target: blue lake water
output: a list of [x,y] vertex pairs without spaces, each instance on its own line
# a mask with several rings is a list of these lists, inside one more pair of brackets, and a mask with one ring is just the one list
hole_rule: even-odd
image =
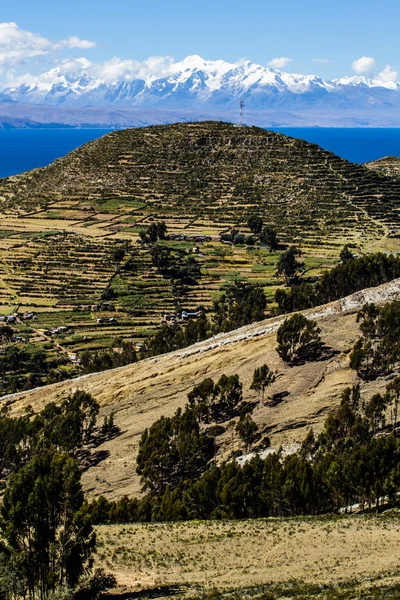
[[[105,129],[8,129],[0,130],[0,177],[4,177],[46,165],[77,147],[101,136],[111,130]],[[304,139],[310,142],[315,143],[353,162],[361,163],[391,155],[400,156],[400,129],[324,128],[280,128],[274,130],[290,136]]]
[[5,177],[26,171],[35,168],[45,166],[74,149],[111,131],[107,129],[56,129],[0,129],[0,177]]
[[273,129],[291,137],[300,138],[312,143],[318,144],[323,148],[332,152],[352,162],[358,163],[362,163],[388,156],[400,156],[400,128],[286,128]]

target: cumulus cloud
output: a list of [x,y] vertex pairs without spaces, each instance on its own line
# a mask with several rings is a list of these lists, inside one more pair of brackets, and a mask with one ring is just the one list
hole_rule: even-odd
[[395,83],[397,82],[398,74],[390,65],[387,65],[384,70],[379,73],[377,77],[377,80],[382,82],[384,83],[388,83],[392,82]]
[[167,77],[173,73],[177,63],[175,63],[172,57],[166,57],[154,56],[143,61],[127,60],[122,60],[118,58],[114,58],[108,61],[91,65],[88,69],[90,73],[106,82],[123,81],[131,81],[135,79],[147,80],[149,79],[157,79]]
[[37,34],[21,29],[15,22],[4,22],[0,24],[0,70],[6,67],[12,67],[25,62],[29,59],[51,53],[62,49],[83,48],[87,49],[92,48],[97,44],[88,40],[84,40],[74,36],[60,41],[54,42]]
[[371,72],[374,68],[375,64],[375,59],[372,57],[361,56],[360,58],[353,61],[352,66],[353,70],[358,74],[367,74]]
[[292,59],[285,57],[277,57],[268,62],[268,66],[274,68],[278,69],[286,67],[286,66],[292,62]]

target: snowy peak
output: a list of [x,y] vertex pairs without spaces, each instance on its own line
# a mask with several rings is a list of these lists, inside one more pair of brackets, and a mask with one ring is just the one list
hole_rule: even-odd
[[363,86],[369,88],[381,87],[392,90],[400,90],[400,84],[396,82],[392,81],[386,81],[382,79],[369,79],[365,77],[361,76],[353,76],[351,77],[347,77],[339,78],[333,82],[339,85],[357,87]]

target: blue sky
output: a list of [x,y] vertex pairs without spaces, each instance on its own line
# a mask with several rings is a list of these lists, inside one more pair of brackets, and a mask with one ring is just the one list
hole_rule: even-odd
[[[284,71],[316,74],[326,78],[334,78],[357,73],[375,76],[390,65],[392,79],[394,71],[400,71],[400,49],[398,27],[400,20],[400,3],[393,0],[381,0],[379,4],[370,0],[335,0],[331,2],[312,0],[249,0],[242,2],[235,0],[205,0],[194,2],[179,0],[79,0],[18,0],[2,3],[0,22],[15,22],[19,30],[35,34],[30,39],[8,38],[9,29],[0,29],[0,67],[3,79],[11,67],[18,73],[26,71],[33,73],[43,72],[60,60],[70,56],[83,56],[94,62],[104,62],[114,57],[141,61],[151,56],[171,56],[178,61],[191,54],[197,54],[207,59],[221,59],[233,62],[243,57],[263,65],[282,65]],[[50,43],[39,42],[40,52],[32,51],[35,41],[36,35]],[[359,57],[368,57],[366,61],[352,65]],[[284,57],[287,61],[273,62]]]

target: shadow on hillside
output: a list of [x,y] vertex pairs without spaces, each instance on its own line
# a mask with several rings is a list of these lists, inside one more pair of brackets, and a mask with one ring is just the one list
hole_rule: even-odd
[[113,426],[112,430],[104,433],[100,429],[96,431],[94,438],[91,443],[91,448],[95,448],[108,441],[115,439],[123,433],[119,427]]
[[278,406],[281,402],[283,402],[285,398],[289,395],[289,391],[282,391],[284,392],[277,393],[272,396],[265,402],[265,406],[270,407],[274,407]]
[[80,460],[83,471],[85,471],[91,468],[96,466],[110,456],[110,452],[107,450],[103,450],[101,451],[92,452],[88,451],[83,451],[80,457]]
[[324,344],[322,344],[321,348],[321,352],[320,356],[316,359],[316,362],[320,362],[323,361],[328,360],[341,353],[340,352],[340,351],[334,349]]
[[339,354],[340,352],[322,343],[318,344],[310,344],[309,346],[299,353],[295,360],[294,359],[290,366],[299,366],[303,365],[308,362],[322,362],[330,359]]
[[175,596],[182,593],[184,591],[182,587],[176,586],[159,586],[161,587],[151,588],[135,592],[117,593],[115,594],[111,593],[102,595],[102,599],[107,600],[132,600],[150,598],[160,598],[172,596]]
[[115,439],[123,433],[120,428],[114,426],[111,431],[104,432],[100,428],[96,430],[92,439],[88,445],[80,450],[77,457],[83,471],[85,471],[99,464],[110,456],[110,450],[96,450],[99,446],[108,441]]

